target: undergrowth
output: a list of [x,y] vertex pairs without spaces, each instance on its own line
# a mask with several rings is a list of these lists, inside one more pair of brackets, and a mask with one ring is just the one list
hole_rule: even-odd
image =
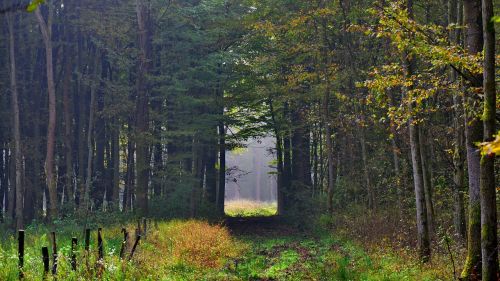
[[[403,239],[414,230],[408,225],[397,225],[397,221],[392,222],[382,213],[354,218],[340,214],[324,216],[313,226],[318,230],[313,233],[300,230],[292,226],[278,223],[269,225],[267,230],[258,232],[259,224],[244,226],[237,235],[235,229],[198,220],[183,220],[159,221],[149,225],[146,237],[142,239],[133,258],[120,260],[119,255],[122,237],[120,230],[123,224],[109,225],[103,229],[104,239],[104,260],[97,262],[96,231],[93,232],[90,251],[87,255],[82,246],[81,226],[62,223],[57,235],[58,245],[58,268],[56,276],[48,275],[45,280],[298,280],[366,280],[370,281],[395,280],[453,280],[453,275],[448,254],[437,245],[434,250],[432,262],[424,265],[419,262],[415,254],[414,241]],[[43,268],[41,254],[41,246],[50,246],[48,229],[41,225],[26,228],[25,280],[42,280]],[[17,240],[13,234],[0,240],[0,280],[18,280]],[[78,237],[80,242],[77,253],[77,271],[72,271],[70,264],[70,241],[73,236]],[[134,224],[125,224],[132,235],[127,250],[127,258],[132,246]],[[95,223],[89,224],[93,227],[101,225]]]

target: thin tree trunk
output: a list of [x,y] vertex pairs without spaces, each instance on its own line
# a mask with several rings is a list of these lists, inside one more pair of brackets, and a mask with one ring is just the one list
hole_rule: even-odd
[[[68,44],[64,46],[65,66],[64,70],[63,93],[63,102],[64,124],[64,145],[65,149],[66,171],[66,188],[69,206],[73,207],[75,202],[74,196],[73,175],[73,150],[72,127],[73,123],[71,105],[71,92],[70,94],[71,87],[72,63],[72,59],[73,53],[68,41]],[[69,31],[67,31],[68,35],[67,34],[69,42]]]
[[225,136],[226,132],[225,131],[225,127],[223,119],[222,121],[223,115],[223,106],[221,114],[218,129],[219,127],[219,181],[217,193],[217,200],[216,204],[218,213],[220,214],[224,214],[225,197],[226,167],[226,155]]
[[394,171],[395,181],[394,185],[396,190],[397,202],[399,218],[400,222],[403,217],[403,206],[402,202],[403,198],[401,182],[400,162],[399,155],[399,149],[397,145],[396,138],[397,133],[395,125],[393,121],[391,121],[390,128],[392,137],[391,140],[391,144],[393,157]]
[[[411,154],[416,205],[416,216],[418,237],[419,255],[422,262],[428,262],[431,256],[430,241],[425,196],[423,173],[422,169],[419,134],[419,125],[415,123],[413,116],[409,121],[409,133]],[[413,75],[413,68],[414,63],[407,53],[403,56],[405,76],[408,78]],[[411,18],[413,17],[413,0],[407,0],[407,4],[408,12]],[[412,110],[413,104],[410,102],[410,111]],[[408,95],[410,89],[406,88],[405,90]]]
[[116,126],[111,129],[111,148],[112,170],[112,181],[113,189],[111,202],[112,200],[113,209],[119,210],[120,186],[120,144],[119,140],[120,134],[120,129]]
[[126,177],[125,188],[123,196],[123,211],[132,210],[133,206],[133,202],[134,190],[133,188],[135,183],[135,144],[132,139],[132,127],[133,121],[132,118],[129,122],[128,134],[127,155],[127,164]]
[[426,141],[426,137],[425,130],[421,124],[419,127],[419,141],[421,158],[423,178],[424,188],[424,193],[426,205],[427,221],[430,234],[434,233],[435,229],[434,228],[434,216],[432,196],[432,180],[430,170],[430,161],[427,150],[428,144]]
[[[464,164],[464,154],[463,147],[465,147],[463,119],[463,106],[461,96],[454,92],[453,97],[453,123],[455,140],[453,158],[454,169],[453,178],[453,186],[452,190],[453,194],[454,216],[454,223],[455,233],[461,242],[466,242],[466,228],[464,202],[464,197],[463,192],[465,183]],[[461,16],[459,11],[460,7],[457,0],[448,0],[448,24],[454,23],[457,24],[461,24]],[[459,32],[456,30],[452,30],[449,35],[451,43],[459,44]],[[456,84],[457,78],[456,71],[450,68],[449,75],[449,81]]]
[[4,204],[6,188],[6,181],[7,183],[5,176],[5,164],[6,166],[4,154],[5,156],[5,150],[4,148],[5,144],[2,139],[1,141],[2,147],[1,146],[0,153],[0,223],[4,223]]
[[89,115],[87,131],[87,172],[85,184],[85,187],[82,193],[83,199],[83,204],[79,207],[83,210],[87,210],[91,207],[89,206],[90,200],[90,195],[91,189],[93,185],[92,170],[93,157],[94,153],[93,148],[93,142],[94,120],[96,99],[97,75],[97,71],[99,58],[97,49],[95,51],[94,58],[92,82],[90,92],[90,100]]
[[[465,128],[469,191],[469,206],[467,239],[467,256],[461,278],[468,279],[479,276],[481,267],[481,224],[480,220],[481,216],[480,203],[480,155],[476,143],[482,141],[481,124],[478,116],[474,116],[474,108],[469,108],[475,104],[472,97],[467,98],[465,109],[467,109],[465,121]],[[466,26],[466,48],[469,53],[474,55],[482,51],[483,42],[482,33],[481,4],[481,0],[463,0],[464,25]],[[479,87],[482,85],[470,85],[474,87]],[[480,76],[476,77],[480,80]]]
[[20,123],[17,81],[16,74],[15,47],[15,41],[14,26],[15,22],[14,15],[10,14],[7,17],[9,33],[9,49],[10,69],[11,105],[13,124],[12,131],[14,143],[15,181],[16,191],[15,195],[16,201],[16,229],[22,229],[24,226],[24,217],[23,213],[24,209],[23,195],[22,174],[22,158],[20,128]]
[[368,200],[368,207],[371,211],[376,209],[375,202],[375,197],[372,184],[371,183],[369,171],[367,158],[366,143],[364,128],[360,128],[361,132],[360,139],[361,148],[361,152],[365,182],[367,190]]
[[[39,6],[35,11],[35,12],[41,31],[45,47],[46,55],[46,65],[49,106],[49,116],[47,134],[47,145],[45,167],[46,180],[49,194],[49,216],[52,221],[57,217],[57,196],[56,183],[54,169],[55,132],[56,126],[56,98],[54,78],[54,73],[51,34],[51,12],[49,12],[49,16],[48,23],[46,23],[42,15]],[[49,10],[51,9],[49,2]]]
[[278,214],[283,216],[284,212],[283,195],[284,195],[283,176],[283,156],[282,139],[280,130],[279,125],[277,122],[276,114],[274,109],[272,97],[271,99],[270,97],[268,101],[270,108],[271,119],[273,123],[273,127],[276,140],[277,165],[277,196]]
[[138,29],[138,48],[139,46],[137,85],[136,115],[137,143],[136,141],[137,165],[137,203],[138,211],[142,216],[147,216],[148,212],[148,191],[150,163],[149,144],[147,135],[149,131],[149,96],[147,76],[150,68],[149,42],[150,38],[149,33],[149,10],[145,3],[141,0],[136,0],[136,6]]
[[[495,160],[494,155],[484,154],[481,159],[480,168],[480,191],[481,213],[481,241],[482,263],[482,281],[493,281],[498,280],[499,276],[498,252],[497,221],[496,188],[495,183]],[[486,142],[494,140],[496,117],[496,92],[495,69],[495,29],[493,21],[493,4],[492,0],[482,0],[482,17],[483,23],[484,51],[483,82],[484,99],[483,122],[483,140]]]
[[330,122],[330,111],[329,107],[330,95],[330,91],[329,86],[324,94],[323,101],[323,123],[325,127],[326,150],[328,170],[327,175],[327,187],[328,199],[327,206],[329,212],[333,212],[333,202],[335,174],[334,163],[332,134]]

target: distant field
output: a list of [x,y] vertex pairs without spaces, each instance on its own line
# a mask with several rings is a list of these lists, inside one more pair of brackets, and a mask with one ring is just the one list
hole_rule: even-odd
[[225,212],[228,216],[237,217],[267,216],[272,216],[277,214],[277,202],[264,202],[248,200],[234,200],[226,202],[225,207]]

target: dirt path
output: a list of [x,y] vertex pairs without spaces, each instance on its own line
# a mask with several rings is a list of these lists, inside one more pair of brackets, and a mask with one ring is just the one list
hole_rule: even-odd
[[240,235],[265,236],[285,236],[294,234],[298,233],[298,230],[294,229],[290,226],[284,223],[279,216],[269,216],[267,217],[229,217],[225,219],[224,224],[228,227],[232,234],[236,235]]

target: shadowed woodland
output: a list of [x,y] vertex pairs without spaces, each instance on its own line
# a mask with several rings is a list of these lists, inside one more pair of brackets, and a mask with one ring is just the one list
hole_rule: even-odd
[[310,0],[1,0],[0,13],[0,280],[217,280],[500,280],[499,266],[498,217],[500,132],[499,121],[500,42],[494,33],[500,29],[500,1],[488,0]]

